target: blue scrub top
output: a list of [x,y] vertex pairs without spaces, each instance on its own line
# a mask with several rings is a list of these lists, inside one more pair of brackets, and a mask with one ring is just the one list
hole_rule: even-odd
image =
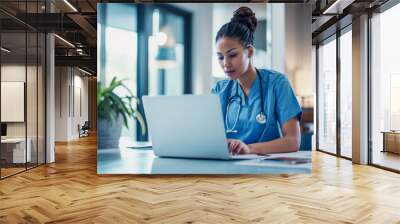
[[[238,93],[242,99],[241,111],[237,122],[234,128],[239,133],[227,133],[227,138],[239,139],[247,144],[270,141],[282,137],[281,126],[291,119],[296,117],[300,120],[302,112],[301,108],[290,84],[286,76],[273,70],[259,69],[264,97],[264,111],[268,121],[264,124],[260,124],[256,121],[256,117],[261,111],[260,83],[258,75],[252,84],[249,94],[246,98],[242,89],[238,85]],[[225,126],[227,130],[227,125],[225,122],[227,102],[230,97],[236,95],[236,86],[239,84],[234,80],[220,80],[212,89],[212,93],[219,95],[222,109]],[[228,118],[228,127],[232,129],[239,109],[239,101],[230,104]]]

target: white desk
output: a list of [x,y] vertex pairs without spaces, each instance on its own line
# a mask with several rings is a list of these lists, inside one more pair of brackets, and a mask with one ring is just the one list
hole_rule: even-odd
[[[6,149],[2,149],[2,153],[10,149],[8,147],[12,147],[12,163],[20,163],[31,162],[31,139],[27,137],[27,149],[25,154],[25,138],[7,138],[5,139],[1,139],[1,141],[2,147],[7,147]],[[27,161],[24,160],[27,158]]]
[[[311,163],[292,165],[277,161],[257,160],[216,160],[194,159],[162,158],[155,156],[152,150],[131,149],[127,148],[121,148],[119,149],[102,149],[98,150],[97,163],[97,173],[100,174],[275,174],[286,173],[290,174],[297,173],[311,173]],[[311,151],[299,151],[299,152],[283,154],[276,154],[273,156],[285,156],[299,158],[311,158]]]

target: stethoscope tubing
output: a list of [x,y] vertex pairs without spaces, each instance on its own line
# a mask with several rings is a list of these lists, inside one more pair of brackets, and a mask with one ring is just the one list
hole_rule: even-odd
[[[228,133],[238,133],[238,132],[235,128],[237,124],[240,115],[241,109],[242,98],[239,94],[239,84],[240,83],[236,82],[236,91],[235,95],[229,97],[227,103],[226,107],[225,122],[227,130],[225,131]],[[260,90],[261,108],[261,112],[255,116],[258,123],[263,124],[267,123],[266,122],[266,118],[264,110],[264,97],[263,92],[264,94],[262,83],[261,76],[258,69],[256,69],[257,75],[259,80]],[[232,103],[235,102],[236,98],[239,98],[239,107],[238,112],[236,115],[232,128],[229,128],[229,123],[228,119],[229,109]]]

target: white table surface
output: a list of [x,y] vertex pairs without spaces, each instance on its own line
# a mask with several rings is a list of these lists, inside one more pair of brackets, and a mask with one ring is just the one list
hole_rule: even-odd
[[[298,173],[310,173],[312,163],[296,164],[290,164],[280,161],[264,160],[260,159],[244,160],[215,160],[199,159],[163,158],[155,156],[151,149],[134,149],[125,147],[118,149],[98,149],[97,162],[97,173],[100,174],[278,174],[283,173],[287,174]],[[311,151],[299,151],[294,153],[270,154],[274,157],[281,156],[299,158],[311,158]]]

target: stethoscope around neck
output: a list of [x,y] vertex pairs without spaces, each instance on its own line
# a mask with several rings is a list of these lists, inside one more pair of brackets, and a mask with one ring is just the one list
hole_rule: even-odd
[[[226,133],[234,133],[235,135],[239,131],[235,129],[238,121],[241,109],[242,102],[242,98],[239,94],[239,84],[240,83],[236,82],[236,91],[235,95],[229,97],[227,103],[226,108],[225,119],[226,129],[227,127]],[[265,114],[264,111],[264,99],[262,83],[261,76],[258,70],[259,69],[256,69],[257,75],[259,80],[260,90],[261,108],[260,113],[257,114],[255,118],[258,124],[265,124],[267,119]],[[230,106],[231,108],[232,103],[236,102],[237,100],[239,104],[239,108],[235,117],[235,119],[232,127],[229,126],[229,121],[228,117]]]

